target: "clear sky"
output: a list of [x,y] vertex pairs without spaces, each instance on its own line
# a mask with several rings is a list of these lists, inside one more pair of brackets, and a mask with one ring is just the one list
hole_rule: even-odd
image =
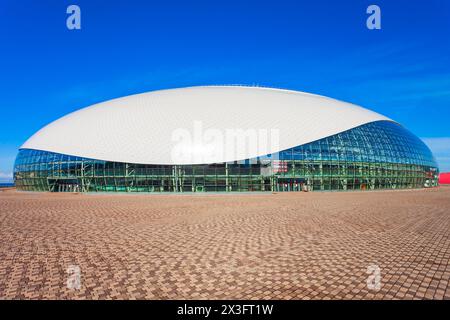
[[[424,140],[433,148],[443,171],[450,171],[450,0],[334,1],[330,0],[300,1],[231,0],[223,1],[146,1],[42,0],[38,1],[2,0],[0,6],[0,90],[1,96],[0,181],[10,179],[17,150],[26,139],[43,126],[67,113],[98,102],[126,95],[164,88],[213,84],[241,84],[277,87],[317,93],[361,105],[383,114],[401,123]],[[66,7],[76,3],[81,9],[81,30],[68,30],[66,26]],[[369,30],[366,26],[366,9],[371,3],[381,7],[381,30]]]

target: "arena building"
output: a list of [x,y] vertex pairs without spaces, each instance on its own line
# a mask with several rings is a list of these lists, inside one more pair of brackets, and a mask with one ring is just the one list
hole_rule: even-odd
[[15,186],[20,190],[33,191],[88,192],[207,192],[365,190],[433,187],[438,184],[439,170],[432,153],[422,141],[401,125],[384,116],[361,107],[326,97],[294,91],[255,87],[223,86],[206,86],[157,91],[129,96],[97,104],[69,114],[47,125],[26,141],[19,150],[14,169]]

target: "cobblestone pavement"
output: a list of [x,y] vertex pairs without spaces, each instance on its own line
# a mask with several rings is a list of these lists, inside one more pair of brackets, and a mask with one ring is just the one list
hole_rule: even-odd
[[[0,193],[0,299],[414,299],[450,299],[450,187],[413,191],[399,191],[207,195],[100,195],[24,193],[9,190]],[[67,288],[68,269],[71,264],[81,269],[81,286],[79,290]],[[372,264],[380,267],[381,287],[378,291],[367,286],[368,269]]]

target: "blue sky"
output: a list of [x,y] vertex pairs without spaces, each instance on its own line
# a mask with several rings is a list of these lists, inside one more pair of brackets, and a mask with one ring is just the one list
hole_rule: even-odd
[[[98,102],[126,95],[164,88],[211,84],[244,84],[286,88],[320,94],[361,105],[381,113],[401,123],[424,140],[433,148],[443,171],[450,171],[450,0],[412,1],[401,0],[391,1],[298,1],[231,0],[223,1],[79,1],[47,0],[37,1],[3,0],[0,5],[0,90],[1,96],[0,181],[10,179],[16,151],[26,139],[43,126],[67,113]],[[66,7],[76,3],[81,9],[81,30],[67,30],[66,25]],[[381,9],[381,30],[366,29],[366,7],[376,3]]]

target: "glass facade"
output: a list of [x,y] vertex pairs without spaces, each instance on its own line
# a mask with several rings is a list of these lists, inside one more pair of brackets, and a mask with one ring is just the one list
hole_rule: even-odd
[[243,191],[362,190],[418,188],[436,186],[439,174],[437,165],[431,152],[422,141],[398,124],[388,121],[376,121],[319,140],[282,151],[274,155],[259,158],[233,162],[199,165],[151,165],[102,161],[44,151],[25,149],[20,150],[15,163],[14,178],[16,186],[19,190],[32,191],[104,192],[228,192]]

